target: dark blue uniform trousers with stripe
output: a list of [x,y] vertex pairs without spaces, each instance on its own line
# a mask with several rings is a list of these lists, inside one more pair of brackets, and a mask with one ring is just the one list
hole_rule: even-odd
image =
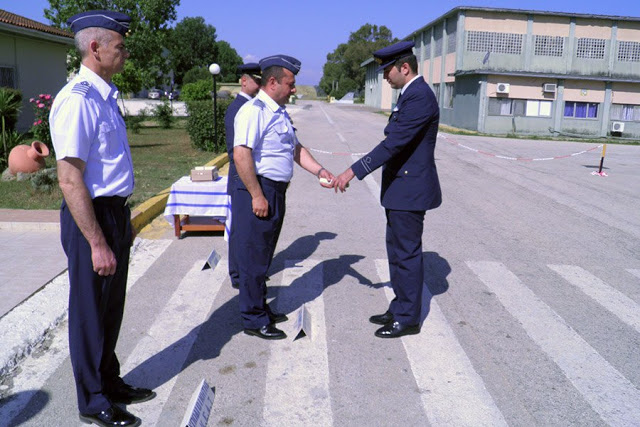
[[416,325],[420,323],[422,295],[424,276],[422,249],[422,243],[423,223],[425,211],[403,211],[386,209],[387,224],[386,229],[386,243],[390,274],[390,281],[396,297],[390,302],[389,310],[393,315],[395,320],[405,325]]
[[68,258],[68,271],[70,284],[69,303],[69,338],[70,356],[76,384],[79,413],[92,414],[107,409],[110,404],[103,392],[116,386],[123,381],[120,377],[120,365],[115,353],[115,349],[123,317],[130,250],[132,237],[129,208],[124,205],[124,198],[117,198],[116,203],[110,203],[111,198],[98,198],[93,201],[96,218],[117,260],[117,270],[113,276],[100,276],[94,272],[90,245],[76,224],[64,200],[61,209],[61,239],[64,250]]
[[251,195],[243,184],[235,185],[232,206],[232,214],[234,231],[233,235],[239,281],[239,305],[244,328],[257,329],[270,323],[269,316],[270,309],[266,303],[266,286],[265,279],[273,257],[284,219],[286,207],[286,200],[285,196],[288,183],[273,181],[258,175],[258,180],[269,205],[268,217],[260,218],[253,213]]

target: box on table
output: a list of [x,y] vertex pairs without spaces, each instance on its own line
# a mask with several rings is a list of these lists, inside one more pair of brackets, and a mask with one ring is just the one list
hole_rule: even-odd
[[191,181],[195,182],[202,181],[212,181],[217,180],[218,176],[218,170],[216,166],[198,166],[191,170],[190,175]]

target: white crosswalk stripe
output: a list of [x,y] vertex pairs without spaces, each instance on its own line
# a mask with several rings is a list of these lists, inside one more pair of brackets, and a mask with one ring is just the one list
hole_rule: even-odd
[[633,275],[639,278],[640,278],[640,269],[629,269],[625,270],[627,271]]
[[497,297],[510,314],[520,322],[527,333],[556,363],[585,399],[607,424],[614,426],[623,426],[640,425],[640,391],[627,379],[613,367],[582,338],[559,316],[543,302],[514,274],[499,262],[467,262],[468,266]]
[[[31,356],[24,360],[20,365],[21,373],[14,379],[12,393],[18,397],[0,406],[0,420],[8,420],[8,425],[25,408],[36,393],[62,364],[69,356],[68,334],[66,329],[58,330],[51,342],[49,348],[46,352],[38,353],[37,357]],[[127,284],[128,290],[143,276],[157,258],[167,249],[171,242],[170,240],[137,240],[133,249],[129,269],[129,280]]]
[[636,331],[640,332],[640,306],[631,299],[619,291],[613,288],[581,267],[569,265],[549,265],[548,267],[560,275],[569,283],[577,287],[624,322],[633,327]]
[[[271,348],[267,373],[264,411],[263,415],[265,425],[307,426],[312,425],[329,426],[333,425],[329,387],[329,373],[324,304],[322,295],[323,285],[323,273],[322,264],[317,260],[307,260],[287,263],[283,275],[283,286],[288,286],[295,281],[304,281],[296,289],[304,289],[303,295],[288,295],[282,290],[278,296],[278,307],[288,306],[291,299],[304,300],[312,321],[310,337],[299,339],[295,342],[295,351],[292,351],[291,330],[284,330],[289,333],[288,339],[274,342]],[[304,295],[316,298],[308,302]],[[294,319],[290,319],[288,325],[294,324]]]
[[[431,298],[429,314],[421,330],[420,334],[401,338],[415,378],[420,390],[424,409],[431,425],[466,426],[506,426],[507,424],[481,379],[473,367],[435,300]],[[389,282],[388,261],[377,259],[376,266],[379,278],[384,282]],[[429,292],[425,285],[423,310],[427,309],[427,303],[430,298]],[[394,298],[393,292],[389,286],[385,286],[385,292],[389,302]],[[455,402],[465,402],[453,411],[451,409]]]
[[[175,384],[193,344],[197,338],[199,327],[203,323],[216,296],[227,275],[227,261],[221,260],[213,270],[201,270],[206,260],[197,260],[178,286],[145,337],[138,343],[123,365],[122,372],[133,371],[133,375],[129,374],[126,379],[135,384],[144,384],[150,381],[162,384],[154,390],[158,397],[136,407],[136,415],[151,425],[155,425],[158,421],[164,406]],[[206,295],[206,298],[201,298],[197,295]]]

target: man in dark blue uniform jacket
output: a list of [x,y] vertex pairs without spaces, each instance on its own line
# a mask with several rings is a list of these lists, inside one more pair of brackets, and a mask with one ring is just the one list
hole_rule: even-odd
[[417,72],[417,61],[412,51],[414,43],[405,41],[384,48],[374,53],[374,57],[381,65],[379,70],[384,70],[384,77],[394,89],[401,89],[401,94],[384,131],[385,139],[366,155],[339,176],[334,183],[336,189],[344,192],[347,184],[355,176],[360,180],[370,173],[382,166],[381,204],[385,207],[387,221],[386,232],[386,241],[391,283],[395,296],[385,314],[372,316],[369,321],[383,326],[374,333],[380,338],[392,338],[419,333],[423,284],[422,236],[425,211],[438,207],[441,203],[441,191],[434,158],[434,153],[439,121],[439,109],[433,92]]
[[[239,66],[238,71],[242,74],[241,79],[241,91],[231,104],[229,105],[225,114],[225,134],[226,144],[229,160],[229,164],[227,194],[232,197],[231,203],[233,204],[233,183],[237,176],[236,166],[233,159],[234,139],[234,120],[238,111],[246,102],[254,97],[259,92],[261,81],[261,71],[259,63],[247,63]],[[237,256],[235,244],[233,221],[232,223],[229,237],[228,258],[228,266],[232,287],[239,289],[238,277]]]

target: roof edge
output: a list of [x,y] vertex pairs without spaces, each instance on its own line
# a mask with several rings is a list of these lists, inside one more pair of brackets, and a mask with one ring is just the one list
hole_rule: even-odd
[[39,34],[48,34],[62,38],[74,39],[74,35],[71,33],[62,29],[36,21],[8,11],[4,9],[0,9],[0,24],[4,24],[9,31],[19,29],[30,30]]
[[1,22],[0,23],[0,32],[3,32],[15,35],[18,35],[41,40],[45,40],[62,44],[68,46],[74,46],[74,39],[69,37],[56,35],[36,30],[25,28],[19,27]]
[[640,17],[621,16],[611,15],[603,15],[579,13],[561,12],[548,11],[524,9],[495,8],[472,6],[457,6],[427,24],[412,32],[400,40],[406,40],[432,26],[436,23],[452,15],[465,10],[492,12],[530,14],[538,15],[563,16],[590,19],[608,19],[618,21],[625,21],[640,22]]

